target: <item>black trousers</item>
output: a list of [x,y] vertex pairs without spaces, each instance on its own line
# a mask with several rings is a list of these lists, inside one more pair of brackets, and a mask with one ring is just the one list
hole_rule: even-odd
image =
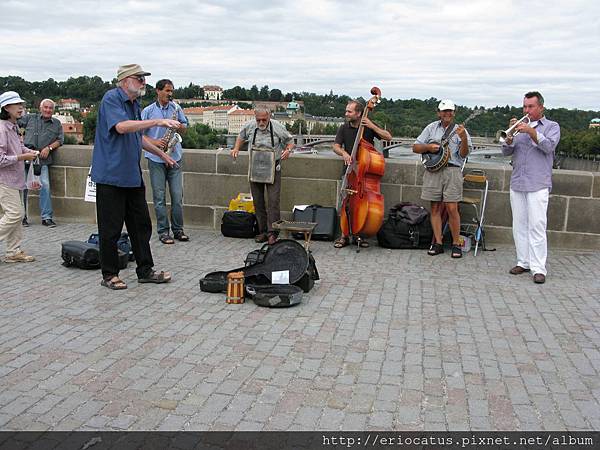
[[126,188],[103,184],[97,184],[96,205],[98,228],[100,243],[100,261],[103,278],[108,278],[119,274],[118,253],[117,242],[121,234],[124,222],[131,240],[132,250],[135,256],[137,265],[136,271],[138,278],[146,278],[151,272],[154,265],[149,242],[152,234],[152,226],[145,195],[145,187]]

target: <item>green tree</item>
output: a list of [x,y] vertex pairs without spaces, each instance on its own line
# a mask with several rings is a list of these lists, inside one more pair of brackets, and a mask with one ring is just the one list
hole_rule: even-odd
[[260,89],[258,98],[261,100],[269,100],[269,87],[266,85],[265,85]]
[[97,118],[97,109],[93,108],[86,116],[83,122],[83,137],[84,143],[89,144],[94,144],[96,126]]
[[272,89],[269,94],[269,100],[274,101],[282,101],[283,97],[281,90],[277,89]]
[[259,99],[259,94],[258,87],[255,85],[254,85],[250,88],[249,92],[249,96],[251,100],[255,100]]

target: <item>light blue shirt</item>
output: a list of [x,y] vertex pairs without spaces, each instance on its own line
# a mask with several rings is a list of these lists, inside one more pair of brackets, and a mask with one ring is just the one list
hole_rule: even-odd
[[503,144],[502,151],[505,156],[512,155],[512,164],[513,168],[509,187],[514,191],[523,192],[535,192],[547,188],[551,190],[552,184],[552,170],[555,150],[560,140],[560,127],[558,123],[542,117],[535,128],[537,135],[537,145],[527,133],[519,133],[514,137],[512,145]]
[[[427,125],[420,135],[416,139],[415,144],[423,144],[440,143],[445,132],[445,130],[440,119]],[[451,152],[449,163],[462,168],[465,158],[461,157],[460,152],[461,138],[455,133],[450,140],[449,145]],[[468,150],[469,154],[473,148],[470,135],[467,130]],[[450,127],[457,127],[453,122]]]
[[[174,103],[170,102],[164,107],[156,101],[145,108],[144,109],[141,114],[142,120],[157,119],[172,119],[176,107]],[[153,139],[161,139],[169,129],[162,127],[153,127],[144,131],[144,134]],[[180,160],[182,156],[182,147],[179,142],[174,148],[170,156],[176,161]],[[180,107],[177,107],[177,120],[187,127],[188,125],[188,121]],[[144,156],[154,162],[164,164],[163,160],[157,156],[146,151],[144,151]]]

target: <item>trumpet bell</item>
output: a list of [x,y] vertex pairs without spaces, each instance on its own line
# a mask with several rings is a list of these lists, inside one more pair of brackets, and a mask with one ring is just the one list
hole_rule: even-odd
[[527,114],[518,120],[511,126],[506,130],[499,130],[496,135],[496,139],[499,143],[504,144],[509,136],[514,138],[515,136],[519,134],[519,130],[514,130],[520,123],[524,122],[528,124],[531,123],[531,119],[530,119],[528,114]]

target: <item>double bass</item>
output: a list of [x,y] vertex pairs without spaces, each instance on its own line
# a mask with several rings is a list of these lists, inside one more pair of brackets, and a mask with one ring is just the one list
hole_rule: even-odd
[[338,202],[338,209],[340,216],[340,227],[343,235],[357,240],[357,252],[360,251],[361,240],[367,237],[374,236],[379,230],[382,224],[384,215],[384,199],[380,189],[380,182],[385,170],[385,161],[383,155],[376,150],[372,144],[363,139],[364,126],[362,120],[367,117],[369,112],[380,102],[381,90],[375,86],[371,90],[372,97],[368,102],[361,117],[361,121],[351,153],[352,161],[347,167],[341,186]]

